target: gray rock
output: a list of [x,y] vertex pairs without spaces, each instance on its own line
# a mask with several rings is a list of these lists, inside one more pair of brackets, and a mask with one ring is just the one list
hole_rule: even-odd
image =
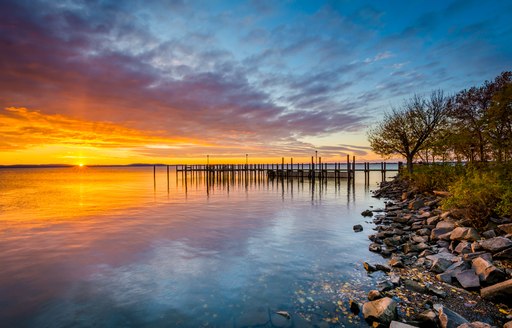
[[415,281],[410,279],[406,279],[403,283],[406,288],[413,291],[421,293],[426,293],[427,291],[426,287],[418,282]]
[[455,247],[454,251],[458,254],[464,254],[471,253],[471,243],[467,241],[462,241]]
[[512,260],[512,247],[503,250],[493,255],[497,259],[503,259]]
[[437,223],[436,228],[431,231],[430,240],[435,240],[439,239],[440,236],[445,235],[453,231],[455,227],[455,224],[451,221],[441,221]]
[[364,230],[363,229],[362,225],[358,224],[353,226],[353,230],[356,232],[360,232]]
[[434,287],[432,286],[428,286],[427,288],[427,292],[432,295],[434,295],[440,298],[444,298],[448,296],[447,295],[445,291],[443,289]]
[[389,275],[390,281],[394,286],[399,286],[400,284],[401,279],[399,275],[393,273]]
[[412,210],[417,210],[425,206],[423,199],[416,199],[418,200],[411,201],[408,206],[409,209]]
[[506,280],[506,273],[496,267],[490,262],[480,257],[479,257],[472,260],[472,267],[478,276],[481,282],[487,284],[495,284],[502,281]]
[[392,282],[388,280],[386,280],[378,282],[377,286],[378,290],[382,293],[393,289],[395,288],[395,286]]
[[466,261],[471,261],[476,258],[479,257],[481,257],[487,260],[488,261],[492,261],[492,256],[491,254],[484,251],[480,251],[482,252],[477,252],[465,254],[463,254],[463,260]]
[[377,322],[385,325],[389,325],[393,320],[397,318],[397,305],[395,301],[388,297],[364,303],[362,312],[365,320],[370,324],[373,324],[373,322]]
[[377,290],[371,290],[368,294],[368,298],[371,302],[372,301],[382,298],[382,294]]
[[417,245],[410,242],[403,245],[403,252],[406,254],[413,253],[417,253],[421,251]]
[[463,288],[468,289],[475,289],[480,287],[480,281],[478,275],[476,275],[475,271],[471,269],[472,270],[466,270],[459,272],[455,274],[455,277],[459,282]]
[[430,269],[432,272],[437,273],[441,273],[447,270],[453,263],[454,256],[452,254],[448,253],[438,253],[438,254],[426,256],[428,257],[426,258],[432,261],[432,265]]
[[482,236],[487,239],[493,238],[497,236],[496,235],[495,231],[491,229],[491,230],[486,231],[482,233]]
[[512,299],[512,278],[505,281],[488,287],[482,288],[480,292],[482,297],[486,299],[495,300],[506,300],[510,303]]
[[510,247],[512,247],[512,242],[510,239],[503,237],[496,237],[489,239],[480,241],[480,244],[482,248],[491,252],[491,253],[495,253],[501,251]]
[[462,240],[471,241],[475,241],[480,239],[480,236],[476,230],[477,229],[465,227],[455,227],[451,233],[450,238],[452,240],[460,241]]
[[456,328],[461,325],[466,323],[470,323],[467,320],[457,313],[447,308],[440,304],[434,304],[434,309],[438,312],[439,316],[439,320],[442,328]]

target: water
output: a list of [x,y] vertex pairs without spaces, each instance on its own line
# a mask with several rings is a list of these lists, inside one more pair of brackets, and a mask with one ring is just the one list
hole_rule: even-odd
[[[362,298],[378,278],[366,276],[361,261],[383,262],[380,257],[369,252],[367,236],[373,227],[359,214],[370,206],[381,207],[383,203],[371,197],[362,173],[358,173],[354,184],[329,182],[312,186],[308,180],[270,181],[262,176],[243,176],[205,181],[204,176],[189,176],[186,180],[171,170],[168,185],[164,166],[157,169],[155,189],[152,167],[84,168],[31,169],[0,169],[0,327],[89,327],[93,326],[156,327],[182,326],[187,327],[212,326],[222,327],[271,326],[286,323],[275,311],[283,310],[291,313],[293,326],[298,327],[338,321],[348,326],[366,326],[360,317],[346,314],[349,298]],[[380,180],[380,172],[370,176],[370,189]],[[363,224],[365,232],[355,234],[352,229],[353,224]]]

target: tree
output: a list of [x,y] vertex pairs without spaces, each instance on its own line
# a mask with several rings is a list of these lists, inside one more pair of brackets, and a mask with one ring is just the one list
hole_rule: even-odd
[[486,112],[484,117],[487,124],[486,135],[489,139],[493,149],[495,160],[499,161],[508,160],[512,152],[512,83],[508,83],[503,86],[503,88],[495,93],[492,99],[492,104]]
[[431,93],[429,99],[416,95],[410,99],[405,101],[401,108],[392,108],[391,113],[386,113],[383,120],[373,129],[369,131],[368,136],[371,148],[376,153],[382,156],[389,156],[398,154],[406,157],[408,172],[413,173],[413,161],[418,152],[429,146],[432,142],[433,138],[445,122],[447,113],[447,100],[442,91],[438,90]]

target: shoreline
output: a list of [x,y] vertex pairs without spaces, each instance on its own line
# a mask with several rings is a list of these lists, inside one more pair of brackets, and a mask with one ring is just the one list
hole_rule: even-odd
[[[456,211],[444,211],[439,207],[444,194],[423,194],[412,191],[404,180],[396,177],[390,182],[382,182],[378,190],[374,191],[374,197],[383,199],[385,204],[384,209],[369,209],[361,213],[364,217],[373,219],[375,233],[368,236],[370,241],[369,250],[379,254],[389,261],[387,265],[363,263],[369,275],[379,271],[385,272],[384,279],[377,284],[376,290],[369,293],[368,301],[362,307],[363,315],[367,322],[379,327],[396,326],[396,321],[412,326],[429,327],[457,327],[466,323],[470,327],[512,326],[512,247],[510,231],[512,224],[506,219],[501,222],[492,222],[490,230],[478,231],[466,225],[463,216]],[[481,322],[479,326],[475,326],[474,322]]]

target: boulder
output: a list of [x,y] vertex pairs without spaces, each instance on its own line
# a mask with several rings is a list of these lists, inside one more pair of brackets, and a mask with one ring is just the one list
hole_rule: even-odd
[[373,216],[373,212],[372,211],[367,209],[367,210],[364,211],[360,214],[365,217],[369,217]]
[[484,251],[480,251],[482,252],[477,252],[465,254],[463,254],[463,260],[466,261],[471,261],[476,258],[479,257],[481,257],[487,260],[488,261],[492,261],[492,256],[491,254]]
[[471,243],[467,241],[462,241],[455,247],[454,251],[458,254],[464,254],[471,253]]
[[509,224],[504,224],[498,225],[498,228],[507,234],[512,234],[512,223],[507,223]]
[[376,264],[375,267],[377,270],[385,272],[390,272],[391,270],[391,268],[385,265],[380,264]]
[[409,209],[412,210],[417,210],[425,206],[424,200],[422,199],[417,199],[412,201],[411,201],[408,206]]
[[469,241],[475,241],[480,239],[480,236],[476,230],[477,229],[466,227],[455,227],[450,235],[450,239],[453,240],[460,241],[464,240]]
[[382,298],[382,294],[377,290],[371,290],[368,294],[368,298],[371,302],[372,301]]
[[499,252],[494,254],[494,257],[497,259],[503,259],[512,260],[512,247],[503,250]]
[[466,323],[470,323],[467,320],[457,313],[447,308],[440,304],[434,304],[434,308],[438,313],[440,323],[442,328],[456,328],[461,325]]
[[414,328],[416,327],[405,323],[404,323],[397,321],[392,321],[390,325],[389,324],[389,328]]
[[480,257],[478,257],[472,260],[472,267],[478,276],[481,282],[489,285],[498,283],[506,279],[506,274],[501,270],[496,267],[490,262]]
[[349,303],[349,307],[352,313],[356,315],[358,315],[360,313],[360,309],[359,305],[356,301],[352,300],[350,300]]
[[512,240],[509,239],[504,237],[496,237],[480,241],[480,246],[484,249],[489,251],[493,253],[496,253],[505,249],[512,247]]
[[441,219],[441,218],[438,214],[437,216],[433,216],[427,219],[427,225],[436,225]]
[[360,232],[364,230],[363,229],[362,225],[358,224],[353,226],[353,230],[356,232]]
[[512,300],[512,278],[505,281],[488,287],[482,288],[480,292],[482,297],[483,298],[493,300],[500,300],[508,301],[510,304]]
[[510,322],[505,323],[503,327],[504,328],[512,328],[512,321],[508,321]]
[[372,265],[366,262],[363,262],[363,265],[366,271],[370,273],[378,270]]
[[387,291],[391,290],[395,288],[395,286],[392,282],[388,280],[386,280],[378,282],[377,287],[380,292],[383,293]]
[[403,268],[404,266],[403,262],[402,261],[399,257],[392,257],[389,262],[388,262],[391,267],[398,268]]
[[435,228],[431,231],[430,238],[432,240],[436,240],[440,238],[440,236],[445,236],[450,233],[454,230],[455,226],[454,222],[450,221],[441,221],[437,223],[436,228]]
[[397,303],[392,299],[388,297],[364,303],[362,311],[365,320],[370,324],[374,322],[380,323],[384,325],[389,325],[393,320],[397,318]]
[[455,277],[459,282],[462,287],[466,289],[475,289],[480,287],[480,282],[479,277],[475,272],[475,271],[471,269],[472,270],[466,270],[459,272],[455,274]]
[[415,281],[410,279],[405,279],[403,285],[404,283],[405,288],[406,288],[413,291],[421,293],[426,293],[427,291],[426,287],[418,282]]
[[432,265],[430,269],[432,272],[437,273],[441,273],[447,270],[453,263],[453,259],[455,258],[452,254],[448,253],[438,253],[438,254],[426,256],[428,257],[426,258],[432,261]]
[[374,242],[369,245],[369,250],[373,252],[380,253],[382,250],[382,248],[379,244]]
[[481,322],[477,321],[476,322],[466,323],[459,326],[458,328],[491,328],[492,326],[486,323]]
[[496,235],[495,231],[491,229],[492,230],[488,230],[482,233],[482,236],[487,239],[493,238],[497,236]]
[[430,310],[427,310],[417,315],[415,319],[419,322],[421,327],[437,327],[438,325],[438,319],[437,315],[434,311]]

